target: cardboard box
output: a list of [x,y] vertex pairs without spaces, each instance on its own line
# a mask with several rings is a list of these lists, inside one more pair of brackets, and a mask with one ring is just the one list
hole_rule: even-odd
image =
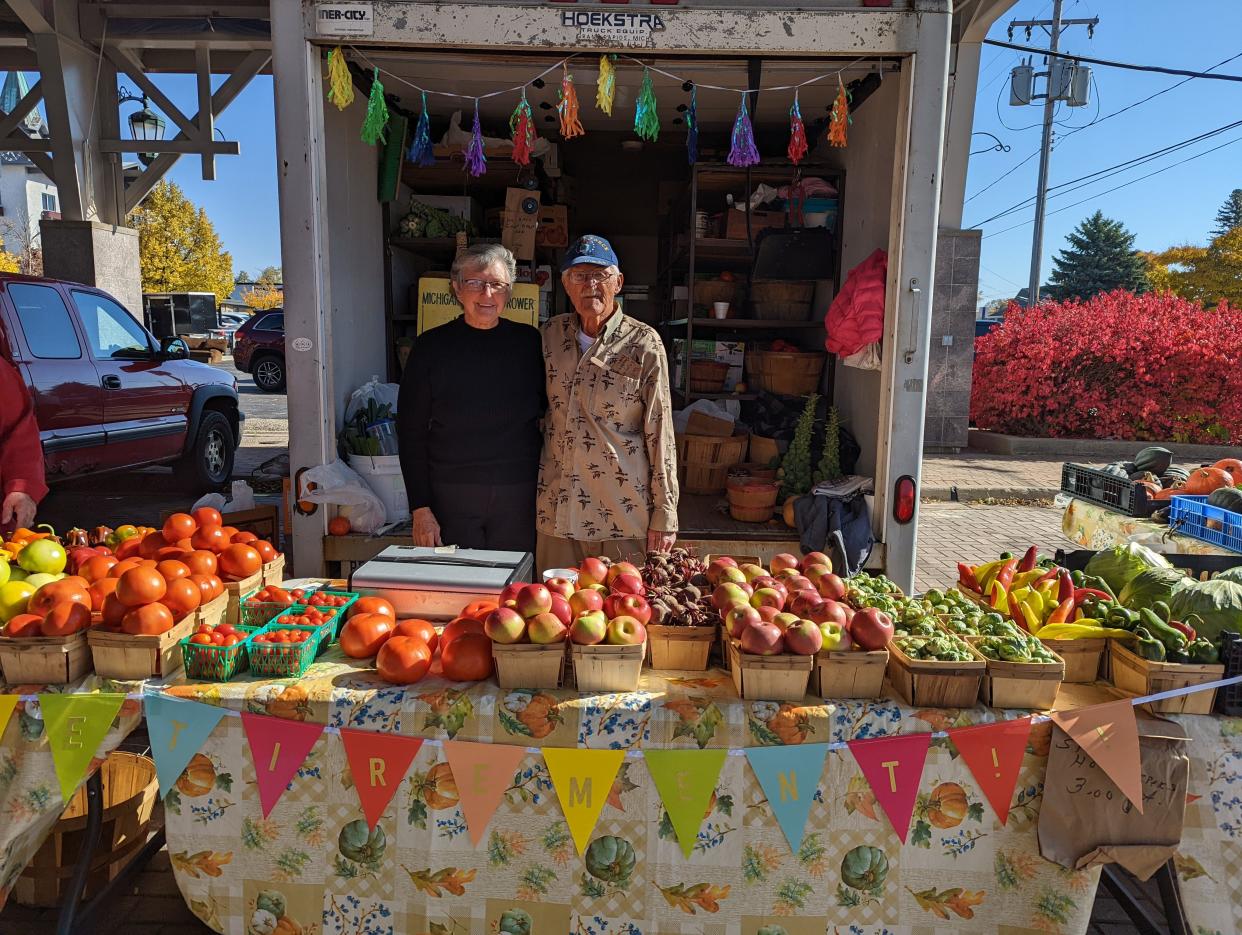
[[[416,291],[412,303],[417,309],[417,334],[452,320],[462,313],[451,288],[451,281],[446,277],[426,276],[420,278],[417,285],[411,289]],[[538,326],[539,302],[539,287],[528,283],[515,283],[510,298],[501,315],[505,318],[534,326]]]
[[[745,341],[726,341],[696,340],[691,342],[690,359],[706,359],[729,363],[729,369],[725,382],[725,391],[731,391],[743,378],[743,366],[745,354]],[[674,344],[674,386],[681,386],[684,382],[684,371],[686,348],[686,339],[675,339]]]
[[568,247],[569,236],[568,209],[566,205],[547,205],[540,208],[535,240],[536,246],[559,247]]
[[[786,217],[785,212],[752,211],[750,227],[752,236],[756,237],[760,231],[770,228],[782,228],[786,226]],[[725,239],[734,240],[747,240],[747,229],[746,212],[733,209],[726,212]]]
[[536,232],[540,214],[539,193],[520,188],[511,188],[506,189],[506,199],[501,232],[501,242],[520,260],[533,260],[536,242]]

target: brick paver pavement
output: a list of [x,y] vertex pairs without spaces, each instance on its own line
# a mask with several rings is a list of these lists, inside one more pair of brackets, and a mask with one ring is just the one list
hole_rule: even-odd
[[1059,489],[1063,459],[1049,460],[1032,460],[1021,457],[1008,457],[984,452],[966,451],[955,455],[927,455],[923,461],[922,492],[924,496],[948,500],[951,487],[957,487],[961,499],[978,499],[984,497],[1048,497]]

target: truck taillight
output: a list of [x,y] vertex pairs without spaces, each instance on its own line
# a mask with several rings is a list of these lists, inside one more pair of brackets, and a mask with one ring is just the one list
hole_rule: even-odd
[[910,475],[903,475],[896,482],[894,490],[894,500],[893,513],[895,521],[900,524],[907,524],[913,519],[917,503],[917,490],[915,480]]

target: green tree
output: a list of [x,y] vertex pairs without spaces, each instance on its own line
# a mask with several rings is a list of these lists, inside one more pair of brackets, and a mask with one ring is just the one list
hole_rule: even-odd
[[1242,226],[1242,187],[1233,190],[1217,213],[1216,218],[1216,226],[1212,232],[1213,238],[1217,238],[1235,228]]
[[1210,307],[1227,300],[1231,306],[1242,307],[1242,225],[1237,225],[1218,236],[1206,247],[1187,245],[1173,247],[1159,254],[1145,255],[1148,265],[1148,275],[1153,287],[1159,291],[1167,291]]
[[231,255],[223,250],[219,237],[204,209],[195,207],[176,184],[161,180],[131,216],[131,224],[139,231],[142,284],[144,292],[213,292],[220,302],[230,295],[234,286]]
[[283,284],[282,268],[278,266],[267,266],[261,270],[256,280],[257,283],[269,286]]
[[235,282],[240,283],[246,282],[246,283],[254,281],[250,278],[250,274],[244,270],[239,270],[235,276]]
[[1067,236],[1069,247],[1061,251],[1054,260],[1047,292],[1049,297],[1059,301],[1077,298],[1085,300],[1097,294],[1121,288],[1138,294],[1149,290],[1144,260],[1134,249],[1135,235],[1126,230],[1121,222],[1106,218],[1098,210]]

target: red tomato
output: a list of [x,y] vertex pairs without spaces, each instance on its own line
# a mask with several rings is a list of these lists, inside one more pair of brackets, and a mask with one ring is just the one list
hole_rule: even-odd
[[275,547],[269,542],[265,540],[258,540],[252,543],[253,547],[259,552],[265,564],[276,560],[279,554]]
[[105,596],[101,611],[101,623],[105,628],[115,630],[120,628],[123,618],[130,608],[121,602],[115,593]]
[[63,601],[54,605],[43,620],[41,627],[42,635],[50,637],[71,635],[89,627],[91,620],[91,613],[89,605],[71,601]]
[[101,612],[105,598],[114,593],[119,583],[118,579],[109,577],[101,579],[93,583],[88,590],[91,597],[91,609],[96,612]]
[[188,552],[178,546],[168,546],[157,551],[154,557],[157,563],[168,561],[181,561]]
[[493,671],[492,648],[491,642],[485,635],[477,633],[466,633],[443,645],[441,649],[441,663],[445,678],[454,681],[479,681],[490,677]]
[[142,566],[147,561],[137,556],[133,556],[129,558],[120,560],[111,570],[110,577],[118,578],[131,568]]
[[43,635],[41,627],[43,619],[40,615],[27,613],[17,615],[10,619],[4,631],[5,637],[16,638],[37,637]]
[[237,634],[238,631],[234,625],[229,623],[224,623],[215,627],[215,631],[224,635],[230,635]]
[[221,640],[220,645],[227,647],[235,646],[243,640],[238,634],[230,634],[224,636]]
[[234,581],[242,580],[255,574],[261,570],[262,560],[257,550],[247,544],[234,544],[226,547],[220,554],[218,559],[221,576]]
[[340,634],[339,640],[342,651],[352,658],[366,658],[374,656],[393,633],[395,621],[383,614],[369,613],[354,617],[347,621]]
[[156,569],[166,581],[171,581],[189,576],[191,571],[187,564],[182,561],[169,559],[157,563]]
[[144,558],[154,559],[159,550],[169,546],[168,541],[164,539],[162,532],[158,531],[154,531],[146,534],[141,540],[138,550],[138,554]]
[[217,554],[221,552],[228,544],[229,540],[219,525],[200,528],[191,538],[191,544],[195,550],[205,550]]
[[229,542],[232,542],[239,530],[233,526],[223,526],[222,529],[223,534],[225,535]]
[[396,612],[392,604],[383,598],[367,596],[359,598],[350,608],[348,618],[366,614],[382,614],[387,616],[395,622],[396,618]]
[[219,511],[210,507],[199,507],[193,511],[192,515],[199,529],[211,527],[221,527],[223,523],[222,517]]
[[463,635],[471,633],[481,635],[486,635],[482,622],[472,618],[458,617],[443,628],[439,640],[439,648],[442,654],[448,644]]
[[45,616],[53,606],[63,601],[72,601],[82,604],[89,610],[91,603],[88,581],[80,577],[72,576],[47,583],[39,588],[29,600],[26,612]]
[[89,582],[93,583],[108,576],[112,568],[119,563],[114,556],[96,555],[86,560],[78,570],[78,574]]
[[467,605],[462,611],[460,616],[475,619],[482,623],[489,614],[499,606],[495,600],[477,600]]
[[191,575],[216,575],[218,566],[218,561],[215,554],[207,550],[196,550],[191,552],[181,560],[189,568]]
[[186,513],[173,513],[165,521],[161,532],[168,543],[175,543],[182,539],[192,537],[199,527],[193,516]]
[[123,632],[133,635],[159,635],[173,628],[175,622],[172,612],[161,603],[150,603],[130,609],[122,619],[121,627]]
[[397,635],[413,637],[420,639],[426,644],[433,655],[437,648],[439,637],[433,625],[427,620],[415,618],[398,621],[395,631]]
[[166,593],[160,602],[170,610],[175,620],[180,620],[197,609],[202,601],[202,594],[198,584],[188,578],[179,578],[168,582]]
[[166,592],[167,584],[165,580],[154,567],[139,566],[128,570],[121,576],[115,593],[118,599],[128,607],[134,607],[160,600]]
[[141,540],[138,536],[134,536],[119,543],[114,553],[118,560],[122,561],[134,556],[138,556]]
[[190,641],[192,643],[200,645],[212,645],[214,641],[212,635],[209,633],[200,631],[191,636]]
[[430,668],[432,653],[427,644],[417,637],[397,635],[391,638],[381,647],[377,655],[376,664],[379,676],[386,682],[403,685],[416,683],[424,677]]
[[190,537],[188,537],[177,541],[174,545],[179,549],[186,553],[193,551],[192,541]]
[[251,544],[257,541],[258,537],[255,533],[248,531],[237,531],[232,537],[232,543]]

